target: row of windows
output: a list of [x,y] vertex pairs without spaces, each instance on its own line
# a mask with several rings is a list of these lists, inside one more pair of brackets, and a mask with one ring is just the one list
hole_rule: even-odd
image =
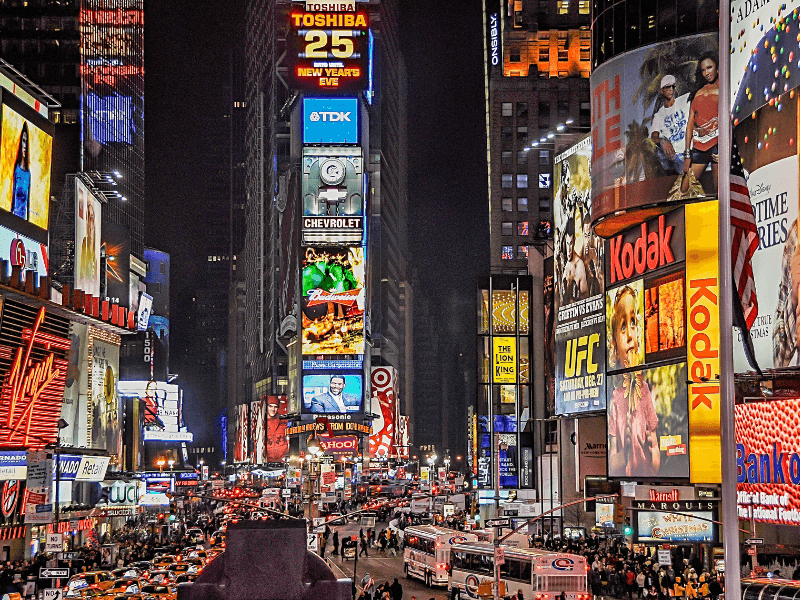
[[592,63],[595,68],[612,57],[639,47],[662,41],[670,40],[676,37],[717,30],[719,22],[718,2],[710,0],[697,0],[690,2],[682,0],[594,0],[594,20],[592,28]]
[[58,31],[62,30],[77,31],[78,27],[78,20],[77,16],[58,17],[59,16],[35,17],[26,17],[24,18],[12,16],[0,18],[0,28],[7,32],[14,31]]
[[[453,551],[451,555],[452,568],[464,571],[470,571],[483,574],[493,574],[493,556],[486,554],[477,554],[469,552]],[[500,573],[502,578],[516,580],[521,582],[530,583],[532,575],[532,565],[530,561],[517,560],[510,558],[506,558],[505,563],[500,566]]]
[[[501,200],[501,207],[503,212],[512,212],[514,209],[514,203],[513,198],[509,197],[503,197]],[[528,212],[528,197],[521,197],[517,199],[517,212]],[[541,199],[540,201],[540,209],[541,207]],[[548,200],[548,207],[549,205],[549,197]]]
[[[514,245],[503,245],[501,249],[501,260],[515,260]],[[529,256],[529,245],[518,245],[516,258],[519,260],[527,260]]]
[[[529,236],[529,223],[526,219],[526,221],[519,221],[516,223],[517,235],[520,236]],[[505,236],[509,236],[513,235],[514,227],[514,223],[510,221],[501,222],[501,235]]]
[[[540,129],[545,129],[550,127],[551,108],[551,102],[538,102],[538,124]],[[556,104],[556,109],[557,121],[562,123],[568,119],[570,114],[570,102],[567,100],[559,100]],[[516,102],[516,116],[521,119],[528,117],[528,102]],[[510,117],[514,116],[514,104],[511,102],[503,102],[501,105],[501,116],[506,117]],[[527,136],[527,127],[517,127],[518,136],[522,129]],[[514,130],[512,128],[503,127],[502,129]],[[589,103],[585,103],[588,110],[590,107]]]
[[413,549],[417,551],[432,555],[435,555],[435,540],[427,539],[416,536],[410,536],[405,539],[405,546]]

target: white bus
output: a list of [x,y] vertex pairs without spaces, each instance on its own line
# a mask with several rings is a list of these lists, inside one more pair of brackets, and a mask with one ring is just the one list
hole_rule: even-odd
[[459,542],[476,541],[476,536],[469,532],[465,532],[429,525],[407,526],[403,532],[404,550],[404,570],[406,577],[413,577],[423,580],[427,586],[440,585],[444,586],[448,584],[449,572],[450,550],[452,545]]
[[[519,548],[503,545],[505,562],[500,567],[500,577],[505,582],[507,595],[511,596],[522,590],[525,597],[534,600],[588,600],[592,597],[588,587],[588,562],[583,556],[525,548]],[[478,598],[478,588],[481,583],[494,580],[494,545],[488,542],[455,543],[451,549],[451,575],[448,590],[457,589],[456,595],[463,600]]]

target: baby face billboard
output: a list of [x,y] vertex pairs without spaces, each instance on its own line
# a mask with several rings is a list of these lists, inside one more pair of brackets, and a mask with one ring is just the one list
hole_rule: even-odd
[[665,204],[678,204],[694,198],[715,197],[717,193],[717,124],[719,84],[717,34],[701,34],[643,47],[611,59],[596,69],[591,75],[592,105],[592,196],[591,219],[598,234],[607,237],[666,210]]
[[75,183],[75,288],[99,298],[100,290],[101,218],[101,204],[94,196],[83,182],[76,178]]
[[603,257],[604,251],[603,242],[595,236],[589,224],[591,205],[591,138],[587,137],[555,158],[555,199],[554,203],[555,239],[553,293],[555,308],[555,406],[557,414],[573,414],[605,409],[605,375],[603,353],[605,341],[604,318],[602,295],[604,284]]
[[364,353],[364,290],[365,270],[364,249],[359,248],[306,248],[302,263],[302,355],[347,355]]

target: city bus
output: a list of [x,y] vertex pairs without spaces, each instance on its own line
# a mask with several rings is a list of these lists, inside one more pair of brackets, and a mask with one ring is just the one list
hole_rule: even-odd
[[777,578],[743,578],[741,581],[741,588],[742,600],[793,600],[800,597],[800,582],[794,580],[790,580]]
[[404,572],[407,578],[415,578],[423,580],[428,587],[436,585],[443,586],[448,585],[450,553],[451,546],[456,543],[474,541],[478,538],[470,532],[465,532],[429,525],[407,526],[403,532],[404,548]]
[[[527,548],[521,548],[502,545],[505,561],[500,567],[501,580],[506,584],[507,595],[511,596],[522,590],[524,597],[534,600],[588,600],[592,597],[588,587],[588,564],[586,558],[581,556]],[[478,598],[478,588],[481,583],[494,580],[494,545],[488,542],[466,542],[453,544],[451,550],[449,591],[462,600]]]

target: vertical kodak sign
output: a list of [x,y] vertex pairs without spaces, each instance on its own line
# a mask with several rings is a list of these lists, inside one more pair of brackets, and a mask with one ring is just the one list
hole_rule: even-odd
[[493,337],[493,380],[495,384],[516,384],[516,379],[517,360],[516,351],[516,339],[513,337]]
[[720,362],[718,232],[718,201],[685,205],[686,242],[687,352],[689,379],[689,423],[690,479],[692,483],[721,483],[720,403],[721,399],[719,382]]

